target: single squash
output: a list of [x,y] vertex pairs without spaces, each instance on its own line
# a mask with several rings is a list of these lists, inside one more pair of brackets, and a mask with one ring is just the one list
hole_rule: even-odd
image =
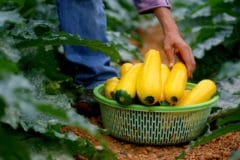
[[114,99],[115,91],[117,85],[119,81],[118,77],[112,77],[108,79],[107,79],[104,84],[104,93],[106,97],[110,99]]
[[142,69],[139,73],[139,77],[137,83],[137,93],[138,97],[141,102],[142,103],[146,105],[153,105],[160,100],[162,90],[161,77],[161,59],[159,51],[152,49],[150,49],[146,54],[144,60],[144,61]]
[[116,87],[115,96],[115,100],[119,103],[124,105],[128,105],[132,103],[132,102],[135,97],[136,93],[136,83],[138,76],[138,74],[140,70],[142,67],[142,63],[136,63],[138,64],[134,64],[129,70],[129,71],[124,74],[120,79],[117,86]]
[[180,100],[184,93],[185,87],[186,89],[187,77],[187,69],[185,65],[181,62],[180,61],[176,63],[175,63],[172,68],[170,72],[166,82],[165,85],[164,91],[166,100],[170,105],[174,105]]
[[160,103],[165,101],[165,93],[164,92],[165,84],[170,73],[170,69],[167,65],[162,63],[161,66],[161,80],[162,90],[160,99]]
[[194,86],[192,90],[177,103],[176,106],[182,106],[195,104],[204,102],[209,100],[216,92],[217,88],[215,82],[209,79],[203,79]]

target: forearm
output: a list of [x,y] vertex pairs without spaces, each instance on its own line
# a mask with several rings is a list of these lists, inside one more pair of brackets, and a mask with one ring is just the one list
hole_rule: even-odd
[[168,58],[170,67],[174,65],[175,63],[175,55],[181,59],[186,65],[188,70],[188,77],[190,78],[192,77],[192,73],[195,69],[196,64],[195,61],[192,51],[189,45],[184,41],[179,32],[178,27],[174,19],[171,14],[170,10],[168,8],[164,7],[158,7],[153,10],[154,13],[156,17],[157,17],[161,24],[164,35],[164,42],[163,40],[164,46],[164,50]]
[[158,19],[162,27],[163,32],[164,36],[163,44],[163,48],[168,58],[170,67],[174,65],[175,61],[175,56],[177,53],[177,56],[181,58],[186,65],[188,70],[188,76],[192,78],[192,73],[195,69],[195,60],[191,49],[189,45],[184,41],[179,32],[178,27],[174,19],[171,14],[170,9],[170,5],[168,1],[168,0],[134,0],[135,5],[139,13],[143,14],[144,13],[154,13],[155,15]]
[[179,34],[179,31],[176,23],[171,14],[171,12],[168,8],[164,7],[157,7],[159,8],[155,8],[153,11],[156,17],[157,17],[161,24],[163,31],[164,35],[171,34]]

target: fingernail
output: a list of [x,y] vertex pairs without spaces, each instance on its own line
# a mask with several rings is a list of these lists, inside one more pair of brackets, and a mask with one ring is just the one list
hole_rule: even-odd
[[169,65],[171,68],[174,64],[175,63],[170,63]]

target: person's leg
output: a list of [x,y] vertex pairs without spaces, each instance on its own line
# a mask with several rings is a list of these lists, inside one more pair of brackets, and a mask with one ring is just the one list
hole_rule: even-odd
[[[103,7],[103,4],[101,0],[58,0],[57,2],[60,25],[62,31],[75,34],[79,34],[81,38],[86,39],[95,40],[99,40],[103,42],[107,42],[106,34],[106,19]],[[116,70],[110,66],[110,58],[102,53],[98,51],[93,51],[86,47],[82,46],[75,46],[65,45],[64,50],[67,60],[79,66],[79,72],[76,76],[76,82],[84,85],[86,89],[93,89],[97,85],[104,82],[106,79],[115,76],[119,76]]]

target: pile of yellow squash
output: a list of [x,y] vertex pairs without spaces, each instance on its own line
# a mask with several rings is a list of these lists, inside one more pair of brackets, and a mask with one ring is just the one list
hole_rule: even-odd
[[209,79],[204,79],[200,81],[190,90],[186,88],[187,83],[188,79],[187,74],[187,70],[185,64],[179,61],[173,65],[171,69],[166,65],[162,63],[159,51],[154,49],[150,49],[145,55],[143,63],[135,63],[135,64],[127,62],[121,65],[119,70],[120,74],[120,77],[113,77],[106,80],[104,86],[104,93],[107,98],[115,100],[119,103],[125,105],[136,103],[140,103],[147,106],[159,105],[164,104],[170,106],[183,106],[195,104],[207,101],[215,94],[217,89],[215,82]]

